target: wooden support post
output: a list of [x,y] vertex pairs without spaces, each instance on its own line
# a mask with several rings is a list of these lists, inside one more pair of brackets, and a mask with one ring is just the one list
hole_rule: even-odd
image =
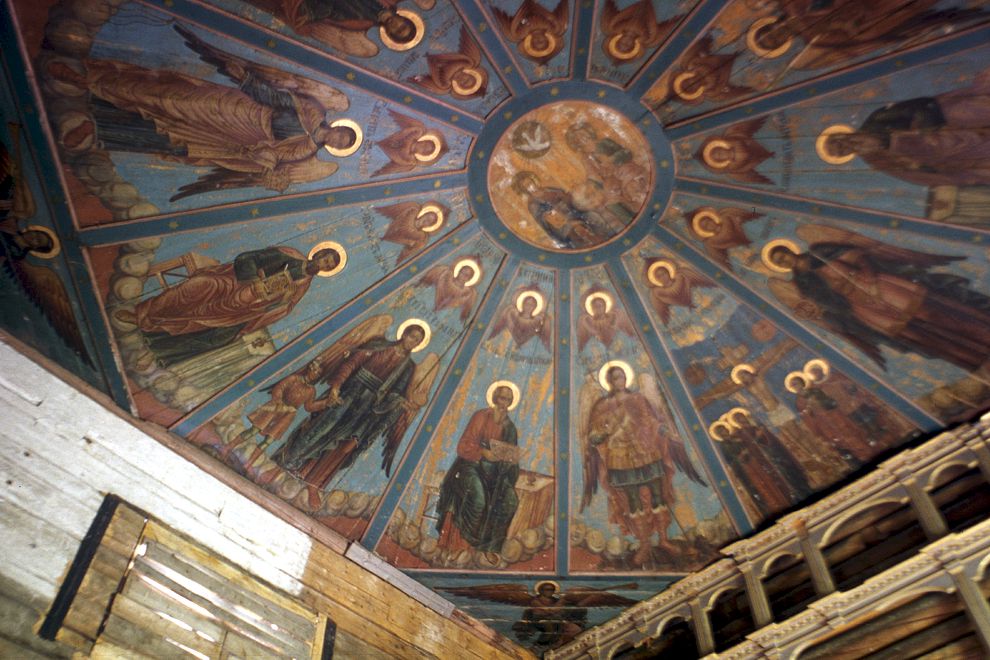
[[753,620],[757,630],[773,622],[773,615],[762,581],[755,571],[751,562],[747,561],[737,566],[743,575]]
[[817,595],[823,597],[836,591],[835,585],[824,556],[815,543],[811,541],[807,528],[803,520],[794,521],[793,526],[799,541],[805,561],[808,565],[813,586]]
[[699,657],[703,657],[714,652],[715,648],[713,633],[707,611],[703,608],[699,597],[694,597],[690,604],[696,641]]
[[990,607],[977,584],[966,575],[964,567],[960,566],[953,566],[946,569],[953,581],[962,600],[967,614],[973,624],[975,631],[987,653],[990,654]]
[[911,504],[922,528],[929,540],[933,541],[943,537],[949,532],[947,523],[943,515],[935,505],[927,491],[919,485],[917,477],[911,475],[899,479],[910,497]]

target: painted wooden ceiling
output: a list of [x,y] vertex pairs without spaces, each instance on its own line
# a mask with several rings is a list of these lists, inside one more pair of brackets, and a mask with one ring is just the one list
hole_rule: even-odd
[[[163,425],[324,524],[365,546],[506,635],[543,652],[716,558],[716,549],[845,478],[913,438],[984,410],[990,397],[990,71],[990,14],[980,1],[816,1],[366,0],[14,0],[2,22],[5,75],[3,146],[3,324],[147,420]],[[536,622],[539,607],[562,612],[554,625]]]

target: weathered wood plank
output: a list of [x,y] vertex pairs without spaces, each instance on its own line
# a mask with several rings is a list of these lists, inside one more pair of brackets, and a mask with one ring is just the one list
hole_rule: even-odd
[[219,647],[221,638],[215,638],[211,641],[195,633],[191,626],[183,625],[160,615],[155,611],[132,599],[125,595],[121,594],[114,599],[111,616],[118,617],[147,632],[163,639],[170,638],[192,649],[208,655],[213,654]]

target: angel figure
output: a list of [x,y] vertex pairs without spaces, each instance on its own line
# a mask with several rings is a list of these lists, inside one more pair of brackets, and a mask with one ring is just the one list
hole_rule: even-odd
[[496,337],[507,329],[512,337],[517,347],[521,349],[526,343],[534,337],[538,337],[547,351],[551,350],[552,319],[549,313],[545,311],[546,305],[545,297],[537,285],[531,285],[517,290],[513,304],[504,306],[496,318],[488,338]]
[[457,53],[428,54],[426,57],[429,73],[425,75],[421,74],[411,77],[410,81],[435,94],[449,94],[455,98],[464,100],[484,96],[487,90],[488,72],[482,65],[482,54],[478,45],[470,35],[462,24]]
[[447,152],[448,148],[443,134],[434,129],[429,129],[420,121],[389,110],[389,114],[400,129],[376,144],[389,157],[389,162],[374,172],[372,176],[381,176],[412,171],[415,167],[426,167],[435,163]]
[[607,349],[611,346],[616,337],[617,332],[622,332],[633,338],[635,332],[628,317],[622,309],[613,309],[614,303],[612,295],[597,285],[590,289],[584,298],[583,311],[578,321],[577,331],[579,351],[583,349],[591,337],[596,337]]
[[669,325],[672,307],[683,307],[694,310],[693,292],[694,288],[715,288],[714,283],[690,268],[665,259],[651,259],[647,263],[644,273],[644,278],[650,288],[650,302],[664,325]]
[[723,174],[742,183],[773,184],[772,180],[756,171],[758,165],[775,154],[763,147],[753,136],[764,125],[766,118],[762,117],[729,126],[721,135],[708,137],[694,155],[695,159],[701,162],[705,168],[715,174]]
[[440,587],[444,591],[458,596],[527,608],[520,619],[512,627],[519,641],[532,646],[541,651],[557,648],[569,642],[587,627],[587,607],[608,607],[625,608],[638,602],[610,592],[616,590],[635,590],[639,586],[634,583],[598,588],[574,586],[562,592],[558,583],[549,580],[535,583],[535,593],[530,593],[524,584],[497,584],[462,587]]
[[747,246],[751,243],[743,228],[744,224],[764,215],[733,207],[725,207],[717,209],[710,207],[701,207],[685,214],[685,219],[692,236],[702,241],[709,256],[724,267],[730,270],[729,250],[734,247]]
[[411,355],[424,349],[430,341],[431,329],[422,319],[408,319],[398,326],[395,340],[388,340],[384,334],[393,321],[391,316],[379,315],[362,322],[319,356],[323,374],[319,381],[329,387],[313,405],[315,409],[307,419],[293,429],[285,443],[273,456],[274,461],[307,483],[309,505],[316,510],[321,504],[321,492],[339,471],[348,467],[379,438],[384,438],[381,467],[389,477],[398,447],[410,424],[427,401],[439,366],[439,357],[431,352],[418,365]]
[[477,299],[477,292],[475,286],[480,280],[482,273],[477,256],[459,259],[452,267],[447,265],[438,265],[434,266],[424,274],[420,286],[433,286],[435,291],[434,311],[438,312],[447,308],[460,309],[460,319],[463,323],[468,319]]
[[565,44],[564,35],[569,25],[569,17],[568,0],[559,0],[554,10],[547,10],[535,0],[524,0],[512,17],[498,7],[491,7],[491,11],[505,38],[515,44],[523,56],[540,65],[545,64],[555,57],[563,48]]
[[420,250],[427,244],[432,234],[442,229],[450,211],[444,205],[434,202],[423,204],[416,202],[403,202],[375,208],[377,212],[392,219],[381,239],[403,246],[395,264],[401,263]]
[[[704,486],[705,482],[692,464],[666,412],[663,398],[652,375],[640,374],[638,392],[627,388],[635,380],[631,365],[614,359],[603,365],[599,371],[597,384],[591,378],[583,385],[580,394],[579,436],[582,442],[584,487],[580,511],[588,507],[602,485],[608,494],[609,523],[618,524],[622,530],[638,539],[639,546],[631,560],[639,568],[649,568],[654,559],[652,537],[658,535],[658,548],[670,558],[678,551],[668,538],[668,529],[672,521],[677,522],[683,534],[689,530],[674,518],[675,493],[673,483],[675,471],[680,471],[693,481]],[[599,395],[597,385],[606,392]]]
[[932,359],[941,359],[970,372],[977,370],[987,361],[987,348],[990,344],[990,298],[970,287],[968,278],[931,269],[962,260],[962,256],[935,255],[888,244],[853,232],[828,226],[811,224],[799,227],[796,234],[809,245],[804,251],[789,239],[775,239],[765,244],[761,253],[763,262],[773,274],[790,275],[790,281],[771,276],[767,285],[778,299],[803,318],[848,341],[880,366],[886,369],[886,360],[881,350],[882,345],[902,353],[916,353]]
[[755,91],[753,88],[732,83],[731,78],[735,61],[740,54],[736,52],[717,54],[713,53],[713,38],[711,34],[707,34],[689,47],[665,76],[666,82],[662,89],[662,93],[653,97],[652,106],[657,107],[671,100],[692,105],[696,105],[706,101],[730,101]]
[[914,44],[928,36],[952,30],[950,26],[987,16],[985,12],[975,6],[937,8],[937,0],[915,0],[911,2],[900,0],[877,0],[873,2],[861,2],[857,0],[834,0],[827,2],[812,0],[775,0],[776,14],[759,19],[752,24],[747,35],[747,45],[759,58],[778,58],[789,51],[796,37],[804,41],[805,47],[792,58],[788,65],[790,69],[809,70],[838,65],[886,47]]
[[[265,0],[247,0],[253,5],[276,16],[297,34],[317,40],[340,52],[357,57],[373,57],[379,53],[379,46],[367,36],[369,30],[376,28],[382,43],[391,50],[404,51],[414,48],[422,39],[425,33],[425,26],[421,17],[415,12],[398,7],[399,0]],[[416,4],[423,10],[430,10],[434,5],[436,0],[416,0]]]
[[601,29],[605,37],[602,46],[603,50],[615,65],[620,65],[642,57],[658,46],[684,16],[680,15],[660,22],[657,21],[652,0],[639,0],[624,9],[620,10],[614,0],[606,0],[601,15]]
[[12,156],[4,143],[0,140],[0,262],[25,295],[38,307],[60,339],[88,365],[93,366],[75,315],[69,295],[59,274],[50,267],[42,265],[43,261],[52,259],[60,253],[61,245],[54,231],[39,225],[31,225],[21,228],[20,223],[33,217],[37,211],[34,196],[23,177],[19,124],[8,123],[8,130],[16,152]]
[[48,68],[49,75],[83,87],[91,93],[90,112],[96,124],[86,124],[61,141],[70,150],[80,140],[97,139],[107,150],[152,154],[165,161],[209,169],[194,182],[181,186],[170,201],[219,190],[256,187],[283,192],[291,185],[323,180],[337,171],[338,163],[317,158],[324,149],[333,157],[346,157],[356,152],[364,138],[361,127],[351,119],[326,120],[327,111],[344,112],[350,105],[345,94],[323,83],[259,64],[213,47],[182,26],[174,26],[189,48],[236,85],[228,86],[167,69],[150,69],[120,60],[86,59],[82,75],[59,62]]

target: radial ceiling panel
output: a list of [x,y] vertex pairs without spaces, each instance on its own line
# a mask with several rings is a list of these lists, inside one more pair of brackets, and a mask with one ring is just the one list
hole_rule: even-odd
[[[965,2],[720,2],[483,0],[240,1],[15,0],[4,20],[5,68],[3,185],[4,327],[38,346],[143,418],[158,422],[328,527],[365,546],[513,639],[544,652],[717,558],[717,548],[816,495],[920,434],[983,411],[990,400],[990,264],[990,127],[986,9]],[[534,620],[567,605],[553,626]]]

